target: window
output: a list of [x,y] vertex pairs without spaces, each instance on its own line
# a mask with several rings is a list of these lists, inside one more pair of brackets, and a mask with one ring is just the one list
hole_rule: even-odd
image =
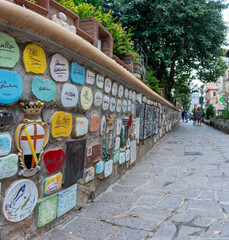
[[213,96],[215,97],[216,96],[216,92],[213,92]]

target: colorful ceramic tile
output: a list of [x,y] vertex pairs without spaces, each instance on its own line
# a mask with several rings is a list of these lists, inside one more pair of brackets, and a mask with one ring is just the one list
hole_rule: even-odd
[[51,59],[50,68],[50,72],[53,79],[58,82],[66,82],[68,80],[69,76],[69,64],[67,59],[61,55],[59,54],[54,54]]
[[110,130],[112,129],[108,130],[107,131],[107,153],[110,154],[113,152],[114,144],[114,130]]
[[126,144],[126,148],[130,148],[130,138],[128,138]]
[[72,114],[63,112],[56,112],[52,117],[51,126],[52,124],[52,135],[54,138],[63,137],[67,137],[71,134],[72,128]]
[[46,60],[46,56],[44,51],[42,47],[36,45],[31,43],[26,46],[23,53],[23,60],[26,72],[32,72],[36,74],[44,74],[47,65]]
[[126,87],[124,94],[124,96],[127,100],[129,93],[129,92],[127,88]]
[[99,130],[100,124],[100,116],[96,115],[92,116],[91,115],[90,124],[90,132],[95,132]]
[[112,112],[114,112],[116,107],[116,102],[115,98],[111,98],[110,101],[110,105],[109,110]]
[[85,67],[78,64],[79,63],[73,62],[71,63],[70,78],[73,83],[74,83],[78,84],[83,85],[85,80]]
[[70,140],[65,143],[66,145],[66,165],[64,174],[65,178],[63,183],[64,187],[68,187],[70,185],[74,183],[79,179],[83,177],[83,174],[86,151],[86,139],[80,139],[78,140]]
[[122,106],[122,102],[119,98],[117,101],[117,105],[116,110],[118,113],[121,112]]
[[29,216],[31,214],[35,207],[37,202],[38,196],[38,191],[36,186],[33,182],[29,180],[24,179],[15,182],[10,186],[5,195],[3,206],[3,212],[6,219],[11,222],[18,222],[23,220]]
[[13,176],[17,173],[18,169],[18,156],[15,154],[11,154],[9,155],[4,157],[0,157],[0,179],[8,178]]
[[111,90],[111,88],[112,84],[110,79],[108,78],[105,79],[104,89],[105,93],[109,93]]
[[104,95],[103,98],[103,100],[102,107],[104,111],[108,110],[110,101],[110,98],[108,96]]
[[132,104],[130,100],[128,100],[128,105],[127,103],[128,107],[127,105],[127,111],[130,112],[131,110]]
[[122,106],[122,110],[124,113],[127,112],[127,101],[125,100],[123,100]]
[[132,100],[132,90],[130,90],[129,93],[129,99]]
[[38,208],[38,215],[37,224],[37,228],[39,228],[51,222],[57,218],[58,199],[58,195],[56,194],[52,196],[40,202],[39,201]]
[[122,126],[122,120],[121,119],[117,119],[116,122],[116,135],[120,135]]
[[76,125],[75,132],[77,137],[83,136],[83,135],[87,134],[88,130],[88,119],[83,117],[77,117],[76,120]]
[[99,144],[95,144],[97,145],[91,146],[87,149],[91,151],[90,154],[87,155],[87,157],[86,162],[87,166],[93,162],[93,163],[98,162],[101,158],[101,145]]
[[12,137],[11,136],[9,133],[0,133],[0,156],[4,156],[9,154],[11,150]]
[[115,142],[115,151],[117,151],[120,147],[120,137],[116,137]]
[[18,125],[15,132],[15,144],[18,151],[19,151],[18,155],[20,160],[20,164],[23,169],[19,173],[19,175],[24,175],[22,176],[28,177],[33,176],[39,169],[40,171],[40,166],[38,165],[42,156],[43,150],[43,148],[47,145],[49,138],[49,129],[48,125],[40,120],[31,120],[25,119],[24,122]]
[[95,80],[95,73],[89,70],[87,70],[86,73],[86,83],[92,85],[94,84]]
[[16,42],[15,43],[15,39],[6,33],[0,32],[0,65],[1,67],[12,68],[15,66],[19,59],[20,55],[18,46]]
[[114,152],[114,164],[118,162],[119,162],[120,156],[120,150],[118,150]]
[[124,86],[123,85],[119,85],[118,92],[118,97],[121,98],[122,98],[122,97],[124,93]]
[[81,90],[80,97],[81,106],[83,109],[84,110],[89,110],[91,107],[93,103],[93,94],[91,89],[87,87],[83,87]]
[[127,163],[130,159],[130,149],[126,149],[125,154],[125,159]]
[[104,171],[105,167],[105,165],[104,161],[99,161],[96,165],[96,174],[100,174]]
[[112,86],[112,95],[115,96],[117,95],[118,87],[117,83],[114,82]]
[[13,118],[13,114],[11,112],[3,110],[0,110],[0,127],[7,125],[13,124],[14,120]]
[[63,149],[58,149],[56,150],[50,150],[46,152],[43,156],[43,160],[46,168],[48,172],[48,173],[52,173],[59,170],[62,166],[64,162],[65,158],[65,153]]
[[94,104],[97,108],[98,107],[102,105],[103,98],[103,94],[101,92],[97,91],[94,96]]
[[72,209],[76,206],[77,186],[77,184],[74,185],[58,193],[58,204],[57,217],[59,217],[61,216]]
[[76,86],[72,84],[65,83],[63,86],[62,92],[61,95],[61,102],[64,107],[75,107],[77,105],[78,101],[78,91]]
[[125,151],[120,151],[120,153],[119,164],[123,164],[126,160],[125,155]]
[[94,167],[89,167],[91,168],[86,169],[86,177],[85,181],[86,183],[94,179],[95,171]]
[[110,161],[105,162],[104,177],[107,177],[111,175],[113,170],[113,160],[108,160]]
[[0,69],[0,103],[7,104],[11,103],[16,101],[21,97],[23,89],[23,82],[21,77],[18,73],[11,71]]
[[136,133],[135,137],[138,143],[139,143],[140,133],[140,118],[137,118],[136,121]]
[[62,174],[60,173],[57,174],[52,176],[45,179],[44,178],[43,185],[43,195],[46,196],[54,193],[58,191],[61,187],[62,178]]
[[35,76],[32,82],[32,86],[31,86],[33,94],[38,98],[36,99],[42,100],[40,101],[48,102],[54,99],[55,97],[56,90],[56,86],[55,82],[54,82],[50,80],[42,80],[40,77],[36,76]]
[[98,74],[97,73],[96,80],[96,84],[98,88],[102,89],[104,84],[104,77]]
[[104,115],[101,119],[100,126],[100,134],[102,137],[105,133],[106,127],[106,118]]

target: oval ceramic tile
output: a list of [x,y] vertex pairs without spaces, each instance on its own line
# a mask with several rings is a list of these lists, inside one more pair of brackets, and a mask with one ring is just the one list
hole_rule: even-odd
[[0,156],[4,156],[10,153],[11,149],[12,138],[10,134],[8,133],[0,133]]
[[118,150],[114,152],[113,157],[113,162],[114,164],[118,162],[119,162],[120,158],[120,150]]
[[98,88],[102,89],[104,84],[104,77],[98,74],[97,73],[96,80],[96,84]]
[[106,118],[104,115],[101,119],[100,126],[100,135],[103,136],[104,136],[106,129]]
[[142,94],[138,93],[140,94],[137,94],[136,98],[139,103],[142,104]]
[[118,92],[118,97],[121,98],[122,98],[122,97],[124,93],[124,86],[123,85],[119,85]]
[[50,72],[53,79],[58,82],[66,82],[68,80],[69,76],[69,67],[68,60],[66,58],[59,54],[54,54],[51,59],[50,68]]
[[62,180],[62,175],[63,174],[59,173],[58,174],[48,177],[43,181],[43,195],[46,196],[54,193],[58,191],[59,189],[60,191]]
[[127,100],[129,92],[127,88],[126,87],[124,94],[124,96]]
[[85,67],[78,64],[79,63],[73,62],[71,64],[70,77],[72,82],[78,84],[82,85],[84,84],[85,76]]
[[91,107],[93,103],[93,96],[92,91],[91,89],[87,87],[83,87],[81,90],[80,97],[81,105],[84,110],[89,110]]
[[120,146],[120,137],[116,137],[115,144],[115,151],[119,150]]
[[122,124],[122,120],[121,119],[117,119],[116,122],[116,135],[120,135],[121,131]]
[[136,100],[136,93],[137,92],[133,91],[132,100],[134,103]]
[[135,104],[132,103],[131,108],[131,114],[135,116],[136,112],[136,109]]
[[86,83],[92,85],[94,84],[95,80],[95,73],[89,70],[87,70],[86,73]]
[[83,136],[83,135],[87,134],[88,130],[88,119],[83,117],[77,117],[76,120],[76,127],[75,132],[77,137]]
[[132,97],[132,90],[130,90],[129,93],[129,98],[131,101]]
[[123,100],[122,107],[122,111],[125,113],[127,110],[127,101],[125,100]]
[[11,154],[9,155],[4,157],[0,157],[0,179],[8,178],[13,176],[17,173],[18,169],[18,156],[15,154]]
[[114,112],[116,107],[116,102],[115,98],[111,98],[110,101],[110,105],[109,110],[112,112]]
[[78,101],[78,91],[76,86],[72,84],[65,83],[63,86],[62,92],[61,95],[61,102],[64,107],[75,107],[77,105]]
[[108,78],[105,79],[104,89],[105,93],[109,93],[111,90],[111,88],[112,84],[110,79]]
[[118,113],[121,112],[122,106],[122,102],[119,98],[117,101],[117,105],[116,110]]
[[126,161],[125,156],[125,151],[121,152],[123,151],[120,152],[119,164],[122,164]]
[[56,112],[52,117],[51,126],[52,124],[52,135],[54,138],[61,137],[67,137],[71,134],[72,128],[72,116],[70,113],[60,112]]
[[0,72],[0,103],[8,104],[16,101],[21,97],[23,89],[23,82],[21,77],[18,73],[11,71],[1,69]]
[[128,100],[128,102],[127,111],[130,112],[131,110],[132,104],[130,100]]
[[32,72],[37,74],[42,73],[40,74],[44,74],[47,65],[46,60],[46,56],[44,51],[42,47],[36,45],[31,43],[26,46],[24,51],[23,54],[23,60],[26,72]]
[[117,83],[114,82],[112,86],[112,95],[115,96],[117,95],[118,87]]
[[14,222],[18,222],[26,218],[31,214],[35,207],[38,199],[38,191],[36,186],[33,182],[29,180],[24,179],[14,182],[7,191],[4,200],[3,207],[3,211],[5,218],[9,221]]
[[6,33],[0,32],[0,66],[3,67],[12,68],[15,66],[19,59],[20,55],[18,46],[16,42],[15,43],[15,39]]
[[104,95],[103,98],[103,100],[102,107],[104,111],[108,110],[110,101],[110,98],[108,96]]
[[50,80],[43,80],[39,77],[35,76],[32,82],[32,86],[31,86],[33,94],[37,97],[37,99],[41,100],[42,101],[48,102],[54,99],[55,97],[56,90],[56,86],[55,82],[54,82]]
[[56,150],[50,150],[44,153],[43,158],[44,163],[46,168],[49,174],[50,173],[51,173],[59,170],[62,166],[64,162],[65,158],[65,153],[63,149],[58,149]]
[[97,91],[94,96],[94,104],[97,108],[98,107],[102,105],[103,98],[103,94],[101,92]]

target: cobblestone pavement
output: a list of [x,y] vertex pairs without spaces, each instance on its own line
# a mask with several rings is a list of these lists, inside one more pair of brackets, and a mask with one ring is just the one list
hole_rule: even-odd
[[96,199],[94,203],[88,204],[87,208],[77,213],[75,217],[64,225],[60,225],[39,239],[72,240],[142,240],[168,240],[172,239],[179,240],[194,240],[224,239],[229,240],[229,136],[206,125],[195,126],[191,123],[181,123],[174,131],[168,134],[145,155],[143,160],[118,181]]

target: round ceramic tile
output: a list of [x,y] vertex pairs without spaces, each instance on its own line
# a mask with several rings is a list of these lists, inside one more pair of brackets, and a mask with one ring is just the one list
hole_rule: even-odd
[[127,111],[130,112],[131,110],[131,104],[132,104],[130,100],[128,100],[128,102]]
[[132,100],[134,103],[136,100],[136,93],[137,92],[133,91]]
[[3,211],[5,218],[9,221],[14,222],[18,222],[26,218],[31,214],[35,207],[37,202],[38,196],[38,191],[36,186],[32,181],[25,179],[14,182],[7,191],[4,200],[3,207]]
[[98,107],[102,105],[103,98],[103,94],[101,92],[97,91],[94,96],[94,104],[97,108]]
[[127,110],[127,101],[125,100],[123,100],[122,107],[122,111],[125,113]]
[[119,112],[117,113],[121,112],[122,104],[122,102],[119,98],[117,101],[116,111]]
[[76,86],[72,84],[65,83],[63,86],[61,97],[61,102],[64,107],[73,107],[77,105],[78,101],[78,91]]
[[124,94],[124,96],[127,100],[129,92],[127,88],[126,87]]
[[105,133],[106,129],[106,118],[104,115],[101,119],[100,126],[100,134],[102,137]]
[[110,106],[109,110],[112,112],[114,112],[116,107],[116,102],[115,98],[111,98],[110,102]]
[[89,110],[91,108],[93,101],[93,96],[92,91],[91,89],[87,87],[83,87],[81,90],[80,96],[80,100],[82,108],[85,110]]
[[86,83],[92,85],[94,84],[95,80],[95,73],[89,70],[87,70],[86,73]]
[[117,95],[118,87],[117,83],[113,83],[112,90],[112,95],[115,96]]
[[131,101],[132,97],[132,90],[130,90],[129,93],[129,98]]

